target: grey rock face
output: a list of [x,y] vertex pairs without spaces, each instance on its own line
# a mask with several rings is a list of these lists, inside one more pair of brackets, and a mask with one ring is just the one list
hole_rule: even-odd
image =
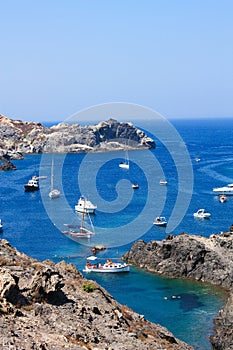
[[81,126],[78,124],[71,125],[63,123],[47,128],[40,123],[28,122],[23,122],[19,120],[12,120],[4,116],[0,116],[0,156],[7,153],[13,159],[23,153],[65,153],[96,152],[116,150],[121,150],[126,147],[130,149],[137,149],[155,148],[155,142],[142,131],[134,127],[132,123],[121,123],[111,119],[93,126]]
[[215,350],[233,350],[233,232],[230,228],[230,231],[220,235],[214,235],[210,238],[184,234],[177,236],[168,235],[166,240],[160,241],[151,241],[147,243],[141,240],[135,243],[130,250],[123,257],[124,260],[132,264],[147,270],[153,272],[167,276],[179,278],[188,278],[221,286],[229,290],[230,295],[228,301],[223,310],[220,311],[215,320],[215,335],[210,338]]
[[120,304],[100,286],[96,282],[85,279],[73,264],[67,264],[63,261],[57,264],[50,261],[40,262],[20,253],[5,240],[0,240],[0,344],[8,348],[23,350],[36,349],[44,349],[48,350],[57,349],[128,350],[142,349],[149,350],[159,350],[163,349],[178,350],[189,350],[194,349],[176,338],[165,328],[145,320],[144,316],[138,314],[127,307]]

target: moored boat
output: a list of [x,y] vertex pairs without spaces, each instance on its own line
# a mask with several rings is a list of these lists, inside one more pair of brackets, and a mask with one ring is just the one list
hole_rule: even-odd
[[219,197],[219,201],[222,203],[226,202],[227,200],[227,196],[225,195],[220,195]]
[[2,231],[3,227],[2,219],[0,219],[0,233]]
[[73,240],[75,240],[75,241],[80,238],[84,238],[88,239],[92,238],[90,237],[95,234],[94,228],[92,223],[90,217],[89,217],[92,229],[92,231],[89,230],[85,227],[84,222],[84,216],[85,214],[83,212],[82,217],[81,225],[64,224],[64,226],[68,227],[69,230],[65,231],[62,231],[62,233],[66,235]]
[[207,219],[212,215],[204,210],[206,209],[199,209],[198,211],[193,214],[193,216],[196,218],[203,219]]
[[165,217],[163,216],[160,216],[156,217],[153,223],[153,224],[158,226],[165,227],[167,226],[167,221]]
[[28,182],[28,183],[24,185],[25,191],[27,192],[31,192],[39,190],[39,183],[38,178],[37,176],[33,176]]
[[133,189],[138,189],[139,187],[139,185],[137,183],[133,183],[132,186]]
[[94,214],[96,209],[97,209],[97,206],[93,204],[90,200],[87,199],[83,196],[81,196],[78,201],[77,205],[75,205],[75,211],[83,213]]
[[[130,269],[129,265],[123,262],[114,262],[115,259],[108,259],[103,263],[97,260],[101,260],[95,256],[91,256],[87,258],[87,259],[85,267],[82,272],[87,272],[87,273],[91,272],[98,273],[117,273],[128,272],[131,270]],[[116,260],[120,260],[117,257]]]
[[213,192],[218,193],[216,194],[232,195],[233,195],[233,183],[231,184],[229,184],[226,186],[215,188],[213,188]]
[[167,181],[165,180],[160,180],[160,185],[162,185],[166,186],[167,185]]

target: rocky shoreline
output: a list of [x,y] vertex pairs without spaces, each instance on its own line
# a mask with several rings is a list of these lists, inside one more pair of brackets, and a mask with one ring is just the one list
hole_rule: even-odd
[[131,149],[144,149],[155,148],[155,142],[141,130],[136,128],[132,123],[120,122],[113,119],[101,122],[96,125],[82,126],[78,124],[74,124],[70,125],[66,123],[60,123],[49,128],[40,123],[32,122],[24,122],[20,120],[16,120],[10,119],[4,116],[0,115],[0,159],[7,157],[10,159],[22,159],[23,154],[34,153],[71,153],[102,152],[107,151],[122,150],[126,148]]
[[21,350],[38,349],[49,350],[55,349],[122,350],[159,350],[163,349],[176,350],[190,350],[194,348],[174,337],[172,333],[162,326],[154,324],[146,320],[143,315],[139,315],[127,307],[120,304],[105,290],[95,282],[85,279],[72,263],[67,264],[63,261],[56,264],[48,260],[41,262],[31,258],[13,248],[8,241],[1,239],[0,244],[0,342],[2,349],[16,349]]
[[128,252],[123,256],[123,260],[131,264],[154,273],[175,278],[186,278],[209,283],[220,286],[229,291],[229,298],[223,310],[220,310],[214,322],[215,326],[215,333],[210,339],[214,350],[233,350],[233,229],[231,226],[230,231],[217,235],[213,235],[209,238],[182,233],[178,236],[168,235],[166,239],[162,241],[154,241],[146,242],[141,240],[136,242]]

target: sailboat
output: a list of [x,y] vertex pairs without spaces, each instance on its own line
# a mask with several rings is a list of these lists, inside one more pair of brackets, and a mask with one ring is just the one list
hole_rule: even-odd
[[50,190],[49,195],[50,199],[55,199],[60,197],[60,191],[58,189],[54,189],[54,160],[52,159],[51,177],[51,192]]
[[80,226],[76,225],[69,224],[65,224],[63,225],[69,228],[69,231],[62,231],[62,233],[66,235],[73,240],[76,240],[80,238],[85,238],[90,239],[92,235],[94,235],[95,234],[93,225],[89,214],[87,214],[91,223],[92,231],[91,231],[86,228],[85,229],[84,221],[85,213],[82,213],[82,219],[81,224]]
[[120,168],[127,169],[128,171],[129,167],[129,161],[128,150],[126,150],[125,153],[125,159],[123,163],[122,161],[119,165]]

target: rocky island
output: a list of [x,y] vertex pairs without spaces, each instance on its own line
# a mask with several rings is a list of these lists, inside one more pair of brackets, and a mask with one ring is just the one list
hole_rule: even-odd
[[132,123],[121,122],[111,119],[100,123],[96,125],[84,126],[77,124],[60,123],[49,128],[40,123],[32,122],[24,122],[20,120],[16,120],[10,119],[4,116],[0,115],[0,159],[6,155],[11,159],[21,159],[23,154],[34,153],[72,153],[95,152],[99,152],[117,150],[121,150],[126,147],[129,149],[142,149],[155,148],[154,140],[149,137],[141,130],[137,129]]
[[233,225],[229,231],[218,235],[213,235],[209,238],[182,233],[178,236],[168,235],[166,239],[162,241],[154,241],[146,242],[142,240],[136,242],[128,252],[122,258],[129,263],[144,269],[158,274],[175,278],[186,278],[221,286],[229,291],[229,297],[224,309],[220,310],[215,320],[215,335],[211,336],[211,341],[214,350],[229,350],[233,349]]
[[120,304],[105,290],[95,282],[84,278],[73,264],[62,261],[56,264],[48,260],[41,262],[29,257],[14,248],[3,238],[0,243],[0,339],[1,349],[16,349],[20,350],[39,349],[48,350],[61,349],[116,350],[133,350],[137,349],[152,350],[190,350],[194,348],[175,338],[166,328],[147,321],[144,316],[136,313],[127,307]]

